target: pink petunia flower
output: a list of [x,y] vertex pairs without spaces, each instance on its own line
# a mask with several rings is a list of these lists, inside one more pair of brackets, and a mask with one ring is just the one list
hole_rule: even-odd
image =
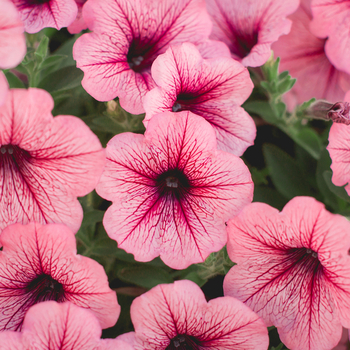
[[245,66],[257,67],[263,65],[271,55],[271,44],[277,40],[281,35],[290,33],[291,21],[285,17],[293,13],[297,8],[299,4],[299,0],[247,0],[243,1],[239,0],[206,0],[208,11],[213,21],[213,31],[210,37],[224,42],[228,45],[232,53],[232,57],[238,60]]
[[284,344],[291,350],[330,350],[340,341],[343,326],[348,328],[350,324],[350,223],[342,216],[330,213],[325,209],[323,204],[310,197],[295,197],[284,208],[281,213],[264,203],[255,203],[243,209],[241,213],[228,222],[228,253],[232,261],[237,263],[225,277],[224,286],[225,295],[233,296],[242,301],[260,316],[268,326],[275,325]]
[[30,308],[24,318],[23,327],[21,332],[6,331],[0,332],[0,342],[2,350],[105,350],[133,350],[133,347],[118,337],[115,339],[100,339],[101,335],[101,327],[98,321],[92,313],[69,302],[59,304],[54,301],[46,301]]
[[98,0],[90,0],[84,6],[83,15],[88,27],[94,32],[85,34],[76,41],[73,50],[73,55],[77,62],[77,66],[85,72],[82,84],[86,91],[96,99],[102,101],[108,101],[118,96],[122,107],[131,113],[138,114],[144,112],[142,101],[145,94],[155,86],[150,71],[152,63],[159,54],[164,53],[169,46],[187,41],[197,44],[208,38],[211,30],[211,22],[206,11],[205,0],[165,0],[161,2],[154,0],[145,1],[139,0],[106,0],[103,4]]
[[290,18],[293,22],[291,32],[286,36],[282,36],[277,42],[272,45],[275,55],[281,57],[280,70],[288,70],[292,77],[297,78],[297,81],[292,90],[287,95],[287,103],[290,110],[298,103],[301,103],[314,97],[318,99],[325,99],[331,102],[335,102],[342,101],[346,92],[350,89],[350,75],[337,69],[330,61],[327,57],[325,51],[326,39],[320,39],[311,33],[309,27],[312,17],[309,4],[309,0],[302,0],[299,9]]
[[8,92],[8,88],[9,88],[7,80],[4,74],[0,71],[0,106],[4,103],[6,96]]
[[[333,172],[332,181],[336,186],[341,186],[346,185],[345,189],[350,196],[350,165],[349,161],[350,153],[350,125],[344,125],[340,123],[333,123],[330,129],[329,136],[328,138],[329,142],[327,149],[329,153],[332,160],[331,168]],[[348,92],[343,100],[350,101],[350,92]],[[349,102],[344,102],[341,104],[346,104],[346,106],[349,106]]]
[[0,330],[20,330],[22,326],[24,315],[31,306],[42,301],[52,300],[60,302],[69,301],[93,312],[100,322],[102,328],[112,327],[116,322],[120,312],[120,307],[117,302],[116,293],[109,288],[107,277],[102,266],[92,259],[76,254],[76,244],[74,235],[65,225],[53,224],[42,225],[33,223],[26,225],[14,224],[5,229],[0,236],[0,242],[3,248],[0,254]]
[[205,118],[215,129],[219,149],[241,156],[247,148],[253,144],[256,134],[256,128],[253,119],[240,106],[249,96],[253,89],[253,84],[250,79],[248,70],[233,59],[224,57],[209,59],[203,59],[198,50],[193,44],[186,43],[176,47],[171,47],[154,61],[152,68],[152,77],[158,86],[146,94],[144,101],[144,106],[146,113],[144,123],[147,127],[148,121],[156,114],[166,111],[176,112],[186,110],[190,111]]
[[313,17],[310,27],[313,33],[320,38],[328,38],[325,45],[325,51],[328,58],[338,70],[342,70],[350,74],[350,63],[348,58],[350,54],[350,33],[349,29],[350,11],[350,1],[348,0],[341,1],[337,0],[312,0],[311,6]]
[[240,350],[267,350],[269,341],[266,327],[261,319],[247,307],[235,298],[227,297],[216,298],[207,302],[202,291],[194,282],[182,280],[171,284],[157,286],[134,300],[131,306],[131,317],[135,330],[135,350],[161,350],[190,349],[227,350],[231,349]]
[[253,185],[248,169],[240,159],[234,155],[216,150],[216,139],[214,130],[204,119],[187,111],[176,113],[166,112],[155,116],[149,121],[145,135],[126,133],[115,136],[107,145],[107,159],[106,166],[96,190],[104,198],[114,203],[106,212],[103,222],[108,235],[118,241],[118,246],[135,255],[137,261],[149,261],[158,256],[169,266],[176,269],[183,269],[193,263],[203,262],[209,254],[222,248],[225,244],[227,239],[225,227],[225,221],[237,214],[243,206],[252,201]]
[[26,44],[23,24],[19,18],[19,14],[16,8],[10,0],[0,0],[0,69],[7,69],[15,67],[22,61],[26,53]]
[[36,33],[47,27],[52,27],[58,29],[69,26],[76,18],[78,9],[75,0],[11,0],[16,6],[20,14],[20,17],[24,24],[25,31],[29,33]]
[[80,119],[72,116],[64,116],[52,117],[53,99],[46,91],[37,89],[17,89],[9,91],[6,101],[0,108],[0,167],[2,175],[0,181],[0,230],[13,223],[26,223],[33,221],[44,223],[64,223],[75,232],[79,229],[83,215],[81,206],[77,200],[77,196],[83,196],[93,190],[101,174],[105,160],[105,154],[98,139]]
[[87,26],[84,19],[82,14],[82,10],[84,5],[87,0],[75,0],[78,8],[78,11],[77,16],[73,23],[69,25],[67,29],[70,32],[68,33],[75,34],[80,33],[82,30],[87,29]]

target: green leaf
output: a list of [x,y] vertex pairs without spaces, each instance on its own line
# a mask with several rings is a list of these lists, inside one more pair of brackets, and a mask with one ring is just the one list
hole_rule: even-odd
[[126,282],[134,284],[145,288],[150,289],[154,287],[159,284],[166,283],[172,283],[173,280],[168,272],[162,269],[150,266],[139,266],[135,267],[130,267],[124,268],[118,272],[118,277],[122,280]]
[[270,105],[269,102],[265,101],[255,101],[253,102],[249,102],[244,104],[243,106],[245,110],[249,113],[253,113],[258,115],[264,119],[267,122],[271,124],[277,124],[279,120],[278,119],[275,115],[275,114]]
[[65,67],[58,70],[46,76],[42,79],[38,85],[38,87],[47,91],[51,93],[52,92],[71,89],[76,87],[80,85],[84,74],[81,70],[72,66],[68,66],[70,67]]
[[185,275],[183,279],[190,280],[197,284],[200,288],[201,287],[209,280],[205,279],[204,279],[198,275],[198,273],[194,271],[193,271],[191,272],[190,272],[186,275]]
[[277,91],[279,95],[282,95],[287,92],[292,88],[296,81],[296,79],[293,79],[289,76],[285,77],[280,83],[278,83],[277,87]]
[[266,203],[275,208],[282,210],[286,203],[287,203],[287,199],[275,189],[267,187],[268,186],[255,186],[254,189],[254,195],[253,202],[261,202]]
[[286,110],[286,106],[283,102],[279,102],[275,104],[275,108],[277,113],[277,116],[280,118],[282,118]]
[[340,187],[333,184],[331,179],[332,177],[332,171],[330,170],[328,170],[323,172],[323,177],[330,191],[345,201],[350,203],[350,198],[344,188],[345,186]]
[[123,132],[126,131],[124,127],[108,116],[100,116],[100,117],[93,119],[93,124],[94,124],[100,127],[105,132],[111,133],[115,135]]
[[26,88],[24,84],[16,75],[9,71],[5,73],[7,80],[9,84],[10,88]]
[[308,182],[305,174],[294,159],[276,146],[269,144],[265,144],[263,147],[263,152],[266,163],[270,170],[271,178],[277,190],[287,198],[291,199],[296,196],[312,196],[313,194],[310,188],[307,184]]
[[49,38],[48,37],[44,35],[41,40],[35,52],[35,55],[41,57],[39,58],[44,59],[47,55],[49,42]]
[[337,195],[332,192],[327,184],[325,179],[323,175],[325,171],[330,171],[331,159],[327,150],[325,148],[321,153],[320,158],[317,163],[316,174],[316,180],[319,190],[323,196],[325,204],[329,205],[330,206],[335,210],[337,211],[339,206],[338,205],[338,199]]
[[56,66],[57,66],[68,56],[62,55],[52,55],[54,56],[50,56],[44,59],[42,63],[40,64],[39,69],[41,70]]
[[290,135],[292,139],[307,151],[310,155],[316,159],[319,159],[322,151],[324,147],[323,146],[320,138],[316,132],[312,129],[307,127],[305,127],[300,130],[292,129],[290,129]]

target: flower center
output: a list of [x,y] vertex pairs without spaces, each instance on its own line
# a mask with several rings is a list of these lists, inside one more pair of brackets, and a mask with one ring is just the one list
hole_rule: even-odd
[[194,101],[198,96],[192,93],[182,93],[177,96],[177,99],[172,107],[172,111],[175,112],[187,110],[190,110],[191,106],[196,102]]
[[39,302],[53,300],[58,302],[62,302],[65,300],[64,295],[64,289],[61,283],[54,280],[51,276],[44,274],[38,276],[27,285],[26,290],[27,294],[31,294],[32,305],[33,305]]
[[19,147],[15,145],[7,144],[9,145],[4,145],[0,146],[0,159],[5,160],[3,159],[8,159],[8,161],[12,163],[13,161],[15,162],[17,166],[19,166],[24,162],[22,161],[27,160],[31,157],[30,155],[27,151],[23,150]]
[[188,179],[186,175],[181,170],[177,169],[171,169],[158,176],[156,182],[158,189],[160,195],[162,196],[170,194],[174,194],[178,198],[182,198],[186,194],[188,189],[190,188],[190,184]]
[[149,70],[153,62],[153,61],[150,57],[153,45],[148,44],[147,46],[138,39],[134,39],[130,46],[127,56],[127,61],[129,65],[130,69],[137,73],[141,73],[145,71]]
[[165,350],[199,350],[198,341],[195,337],[186,335],[187,334],[181,334],[179,335],[178,335],[172,339],[171,339],[170,343]]
[[51,1],[52,0],[27,0],[29,5],[39,5],[47,3]]
[[258,33],[255,32],[251,34],[251,35],[243,33],[233,33],[233,41],[232,39],[233,44],[230,48],[232,53],[239,57],[242,58],[246,57],[250,52],[254,46],[258,43]]

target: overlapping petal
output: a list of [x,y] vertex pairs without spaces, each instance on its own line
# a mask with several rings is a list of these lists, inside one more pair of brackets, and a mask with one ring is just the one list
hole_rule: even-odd
[[98,321],[92,313],[69,302],[59,304],[53,301],[49,301],[36,305],[30,308],[24,319],[22,332],[4,331],[0,333],[1,348],[4,350],[15,350],[19,349],[24,350],[101,350],[133,350],[133,347],[118,338],[114,339],[100,339],[101,335],[101,327]]
[[31,306],[41,301],[52,300],[60,302],[69,301],[77,305],[92,311],[98,319],[103,329],[113,326],[118,318],[120,311],[120,307],[117,302],[116,293],[109,288],[107,277],[102,266],[93,260],[76,254],[76,244],[74,235],[66,226],[55,224],[42,225],[31,223],[27,225],[14,224],[10,226],[3,231],[0,237],[0,242],[3,248],[0,257],[0,330],[19,330],[22,326],[24,315]]
[[16,67],[22,60],[26,53],[26,43],[24,33],[24,27],[21,21],[17,10],[13,3],[9,0],[0,0],[0,69],[6,69]]
[[53,118],[51,112],[53,101],[51,97],[46,91],[35,89],[10,90],[5,103],[0,108],[0,167],[2,175],[0,179],[0,230],[13,223],[26,223],[33,221],[44,223],[64,223],[76,232],[80,225],[82,218],[82,208],[77,200],[77,196],[83,196],[93,190],[102,172],[105,159],[104,151],[98,139],[80,119],[70,116],[60,116]]
[[8,88],[9,88],[7,80],[4,74],[0,71],[0,106],[4,103],[6,96],[8,92]]
[[342,70],[350,74],[350,64],[348,58],[350,54],[350,31],[349,27],[350,13],[350,1],[328,0],[314,0],[311,4],[313,19],[310,26],[313,33],[320,38],[328,38],[325,47],[325,51],[329,59],[338,70]]
[[103,222],[109,236],[117,241],[120,247],[135,255],[135,260],[148,261],[160,255],[161,259],[171,267],[181,269],[193,263],[204,261],[210,252],[219,250],[226,242],[225,221],[239,212],[241,208],[252,200],[253,184],[248,170],[242,161],[234,155],[216,150],[215,133],[210,124],[200,117],[186,111],[175,113],[168,112],[155,116],[149,121],[145,136],[128,133],[117,135],[107,144],[107,163],[96,190],[104,198],[112,201],[113,205],[107,210]]
[[89,28],[94,33],[84,34],[74,45],[73,54],[79,68],[85,72],[82,83],[87,92],[100,101],[110,100],[118,96],[122,107],[129,112],[136,114],[144,112],[142,105],[142,100],[146,92],[155,87],[149,70],[154,60],[159,54],[164,53],[171,43],[173,45],[188,41],[196,44],[208,38],[211,30],[211,23],[207,13],[204,0],[165,0],[160,3],[154,0],[145,2],[140,0],[107,0],[103,4],[97,0],[91,0],[84,6],[83,16]]
[[219,349],[226,350],[230,349],[243,350],[266,350],[268,346],[268,339],[266,327],[260,318],[241,302],[234,298],[224,297],[211,300],[207,303],[204,294],[196,284],[190,281],[184,280],[167,285],[159,285],[134,300],[131,307],[131,316],[135,331],[135,350],[150,350],[155,349],[159,350],[180,348],[185,349],[189,348],[194,349],[204,348],[210,350]]
[[336,123],[332,124],[329,134],[329,145],[327,146],[330,156],[332,160],[331,168],[333,172],[332,181],[336,186],[342,186],[346,184],[345,188],[348,194],[350,194],[350,176],[350,128],[349,126]]
[[58,29],[69,26],[73,22],[77,15],[78,9],[75,0],[11,0],[16,6],[20,14],[20,18],[24,24],[25,31],[29,33],[36,33],[46,27],[52,27]]
[[267,325],[275,325],[284,344],[291,350],[324,350],[333,348],[340,340],[343,325],[347,327],[349,320],[350,284],[350,259],[348,255],[350,244],[350,223],[343,217],[325,211],[324,205],[309,197],[296,197],[287,204],[281,213],[264,203],[255,203],[243,209],[239,216],[228,222],[228,252],[231,259],[237,263],[226,276],[224,286],[225,295],[233,296],[244,302],[262,317]]
[[73,23],[70,24],[67,29],[70,32],[68,33],[75,34],[80,33],[82,30],[87,29],[87,26],[84,19],[82,14],[82,10],[84,5],[87,0],[75,0],[78,8],[77,16]]
[[335,102],[342,101],[346,92],[350,89],[350,76],[345,72],[338,70],[329,60],[325,52],[325,46],[326,40],[317,38],[309,29],[310,23],[312,18],[310,6],[308,0],[302,0],[299,8],[290,18],[293,22],[291,31],[288,35],[280,37],[278,41],[272,45],[275,56],[281,57],[280,70],[288,70],[291,76],[298,79],[290,93],[286,94],[289,109],[293,108],[297,103],[301,103],[314,97],[318,99],[325,99],[331,102]]
[[254,143],[256,129],[254,121],[240,106],[250,95],[253,88],[253,84],[250,79],[248,70],[239,63],[230,58],[223,57],[204,60],[195,45],[186,43],[179,46],[170,48],[156,59],[152,67],[152,77],[158,86],[145,95],[144,105],[146,116],[144,122],[145,126],[154,115],[166,111],[179,111],[188,110],[205,118],[215,128],[219,149],[241,156],[247,148]]
[[295,12],[299,4],[299,0],[286,1],[280,0],[248,0],[244,1],[236,0],[206,0],[209,14],[211,15],[213,22],[213,31],[210,37],[224,42],[228,45],[234,58],[242,62],[243,66],[249,66],[254,67],[263,65],[267,61],[271,54],[271,44],[277,40],[281,35],[290,33],[291,21],[285,17]]

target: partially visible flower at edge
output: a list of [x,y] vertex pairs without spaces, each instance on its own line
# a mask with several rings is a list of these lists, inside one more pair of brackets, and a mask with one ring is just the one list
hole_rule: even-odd
[[47,27],[52,27],[58,29],[69,26],[73,22],[77,15],[78,9],[75,0],[11,0],[16,6],[20,14],[20,17],[24,24],[25,31],[29,33],[36,33]]
[[289,33],[291,26],[291,21],[285,17],[295,12],[299,4],[299,0],[247,0],[243,1],[239,0],[206,0],[208,11],[212,18],[213,24],[213,29],[211,38],[225,42],[231,50],[232,57],[238,60],[245,66],[255,67],[263,65],[271,55],[271,44],[277,40],[280,35]]
[[15,67],[22,61],[26,53],[26,42],[24,34],[24,27],[17,10],[11,0],[0,0],[0,69],[7,69]]
[[47,301],[31,307],[26,314],[24,319],[22,332],[6,331],[0,332],[0,342],[2,350],[93,350],[133,350],[132,346],[118,337],[115,339],[100,339],[101,335],[101,327],[98,321],[90,311],[79,307],[70,302],[66,302],[59,304],[54,301]]
[[76,34],[81,32],[82,30],[87,29],[87,26],[83,17],[82,12],[83,7],[87,0],[75,0],[78,8],[78,11],[77,16],[73,23],[70,24],[67,28],[68,32],[72,34]]
[[102,266],[94,260],[77,254],[74,234],[66,226],[59,224],[53,224],[41,225],[34,222],[27,225],[15,224],[8,227],[0,234],[0,244],[3,248],[0,252],[0,332],[7,330],[18,330],[22,328],[23,319],[27,311],[31,306],[44,301],[53,300],[59,302],[69,301],[79,306],[90,310],[98,319],[103,329],[115,325],[120,313],[120,309],[115,292],[109,288],[107,276]]
[[283,343],[291,350],[330,350],[341,340],[342,327],[350,328],[350,258],[349,254],[350,242],[350,223],[344,216],[329,213],[323,204],[310,197],[296,197],[287,203],[281,212],[265,203],[254,203],[244,208],[239,215],[228,222],[228,242],[227,249],[231,260],[237,263],[227,274],[224,281],[224,294],[238,298],[259,315],[265,322],[267,326],[275,325]]
[[135,299],[132,304],[130,312],[135,331],[134,335],[135,339],[134,344],[135,350],[146,350],[205,349],[212,350],[216,349],[227,350],[267,350],[269,341],[266,326],[258,316],[242,303],[235,298],[227,297],[216,298],[207,302],[201,289],[193,282],[186,280],[181,280],[173,283],[159,285]]
[[297,105],[314,97],[318,99],[324,99],[333,103],[344,100],[345,93],[350,90],[350,75],[345,72],[336,69],[327,57],[325,50],[325,46],[326,40],[318,38],[311,32],[309,28],[312,17],[309,0],[302,0],[299,9],[292,15],[289,18],[293,21],[292,28],[289,34],[281,37],[272,46],[275,56],[281,57],[280,69],[288,71],[291,76],[297,80],[291,91],[284,95],[285,100],[290,111]]
[[54,103],[50,94],[43,90],[33,88],[28,90],[22,89],[13,89],[9,90],[4,104],[0,106],[0,168],[2,175],[0,179],[0,231],[10,224],[17,223],[27,223],[33,221],[41,223],[64,223],[76,233],[79,229],[83,215],[82,207],[77,199],[78,196],[84,196],[94,189],[102,172],[105,161],[105,152],[97,137],[81,119],[73,116],[59,116],[53,117],[51,113]]
[[0,106],[4,103],[6,96],[8,92],[9,86],[6,78],[4,74],[0,70]]

